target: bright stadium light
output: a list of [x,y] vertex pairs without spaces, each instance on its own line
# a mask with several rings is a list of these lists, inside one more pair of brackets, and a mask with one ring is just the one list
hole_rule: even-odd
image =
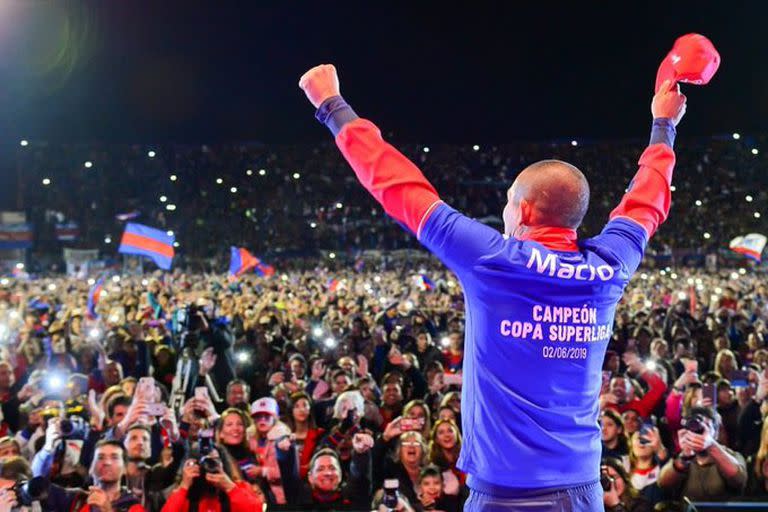
[[173,237],[174,236],[174,232],[173,230],[169,230],[168,229],[167,234],[169,237]]
[[84,167],[89,168],[91,168],[93,165],[91,161],[87,161],[84,163]]
[[704,240],[705,239],[709,239],[711,238],[711,234],[707,232],[706,231],[703,235]]
[[423,150],[424,153],[429,153],[430,149],[429,147],[424,147]]
[[159,200],[161,201],[159,202],[165,203],[167,201],[167,197],[165,195],[161,195],[163,196],[160,196]]
[[175,211],[176,209],[176,205],[174,204],[170,204],[166,205],[166,210],[171,211]]
[[571,146],[575,147],[578,146],[578,142],[575,140],[571,140]]
[[248,176],[251,176],[253,173],[254,172],[250,169],[249,168],[246,172],[247,177]]
[[335,206],[337,209],[341,209],[343,208],[343,204],[341,202],[337,202],[335,205]]
[[152,150],[149,150],[147,154],[149,158],[154,158],[156,156],[156,152]]
[[311,228],[314,229],[317,227],[317,223],[313,222],[311,222],[310,225]]
[[106,244],[110,244],[112,241],[111,237],[110,236],[106,236],[104,239],[104,243]]
[[675,192],[676,190],[676,188],[673,184],[671,187],[670,185],[670,190],[671,192]]
[[42,180],[42,184],[45,186],[46,186],[50,185],[51,181],[51,179],[49,178],[45,178]]
[[175,175],[170,175],[169,179],[173,182],[177,181],[177,175],[173,174]]
[[236,193],[238,189],[236,189],[238,188],[233,186],[233,187],[230,188],[230,192],[232,193]]
[[733,139],[735,140],[739,140],[740,138],[740,134],[738,132],[734,132],[732,135]]
[[756,148],[753,148],[751,151],[751,152],[753,155],[757,155],[759,152],[760,151]]
[[178,248],[180,246],[179,242],[174,242],[173,245],[173,247]]
[[335,259],[336,258],[336,254],[333,252],[332,251],[329,255],[330,260],[331,259]]
[[751,195],[747,195],[745,198],[745,199],[747,202],[751,202],[753,201],[753,197]]
[[760,212],[754,212],[754,214],[753,214],[755,218],[760,218],[761,216]]
[[292,174],[293,179],[298,180],[300,177],[300,173],[296,172],[294,174],[293,172],[293,176]]
[[20,143],[21,146],[24,147],[28,146],[28,141],[26,140],[21,140]]
[[702,206],[702,201],[700,200],[696,200],[695,203],[696,206],[698,207]]
[[223,183],[223,179],[221,178],[217,178],[216,181],[217,184],[221,185]]
[[474,145],[473,148],[474,151],[479,151],[480,147],[479,145]]
[[266,174],[266,170],[264,169],[260,169],[259,171],[259,175],[261,176],[265,176]]

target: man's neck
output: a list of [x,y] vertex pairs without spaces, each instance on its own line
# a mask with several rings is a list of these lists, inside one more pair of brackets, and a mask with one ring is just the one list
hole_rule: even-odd
[[551,226],[519,226],[513,236],[519,240],[531,240],[537,242],[551,250],[564,251],[575,251],[579,248],[576,243],[577,237],[576,230],[570,228]]
[[104,482],[99,482],[98,486],[106,493],[108,497],[110,502],[116,501],[120,496],[121,492],[121,488],[119,482],[106,483]]

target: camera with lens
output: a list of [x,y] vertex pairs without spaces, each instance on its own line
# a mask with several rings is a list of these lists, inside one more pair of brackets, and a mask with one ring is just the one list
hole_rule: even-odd
[[222,464],[220,459],[211,457],[210,455],[206,455],[200,458],[199,463],[201,470],[201,476],[204,476],[206,474],[211,474],[220,473],[222,470]]
[[706,417],[697,414],[683,419],[681,427],[689,431],[700,435],[705,433],[706,427]]
[[26,480],[19,481],[11,488],[17,498],[18,504],[21,506],[31,507],[35,501],[43,501],[47,500],[50,483],[48,477],[39,476]]
[[603,490],[606,492],[610,491],[610,490],[616,480],[608,474],[605,465],[601,469],[601,473],[600,482]]

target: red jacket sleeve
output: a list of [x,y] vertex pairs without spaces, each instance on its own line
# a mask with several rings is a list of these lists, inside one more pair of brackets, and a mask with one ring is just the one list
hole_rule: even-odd
[[648,384],[648,389],[642,398],[634,400],[625,404],[620,408],[622,413],[627,410],[631,409],[636,410],[641,417],[648,418],[662,398],[667,386],[663,379],[657,373],[647,371],[640,376]]
[[661,223],[665,221],[668,215],[671,202],[671,192],[670,187],[675,161],[675,154],[671,147],[662,143],[650,145],[643,153],[639,161],[639,168],[621,202],[610,215],[610,219],[621,218],[628,218],[641,225],[647,233],[649,238],[653,235]]
[[384,208],[388,214],[405,225],[418,236],[424,223],[440,200],[436,191],[416,166],[394,147],[384,141],[379,130],[372,122],[362,119],[357,119],[344,125],[336,138],[337,145],[346,159],[352,167],[361,183]]
[[188,512],[189,504],[187,498],[187,490],[179,487],[171,493],[161,510],[161,512]]
[[231,512],[248,512],[261,511],[263,507],[261,500],[258,497],[250,488],[248,482],[239,482],[235,484],[235,487],[228,494],[230,502],[230,508]]

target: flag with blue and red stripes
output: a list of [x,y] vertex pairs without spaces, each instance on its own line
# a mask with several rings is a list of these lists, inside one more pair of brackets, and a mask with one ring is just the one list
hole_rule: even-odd
[[104,278],[100,277],[94,284],[89,291],[87,305],[88,317],[91,319],[97,319],[99,316],[96,310],[100,297],[103,288]]
[[275,268],[271,265],[265,263],[258,258],[256,258],[257,262],[254,269],[257,274],[262,277],[270,277],[275,274]]
[[419,275],[421,282],[422,285],[425,290],[430,291],[435,289],[435,285],[433,281],[425,274],[424,273],[420,273]]
[[173,245],[175,241],[175,237],[170,235],[163,231],[140,224],[134,223],[127,223],[123,234],[118,252],[125,254],[133,254],[145,256],[151,258],[157,265],[161,269],[168,270],[171,268],[172,260],[175,254]]
[[334,293],[335,293],[338,288],[340,281],[334,278],[329,278],[327,282],[327,287],[329,292]]
[[260,262],[260,260],[252,255],[247,249],[231,246],[230,250],[231,256],[229,270],[229,274],[231,278],[239,277],[241,275],[256,267]]

